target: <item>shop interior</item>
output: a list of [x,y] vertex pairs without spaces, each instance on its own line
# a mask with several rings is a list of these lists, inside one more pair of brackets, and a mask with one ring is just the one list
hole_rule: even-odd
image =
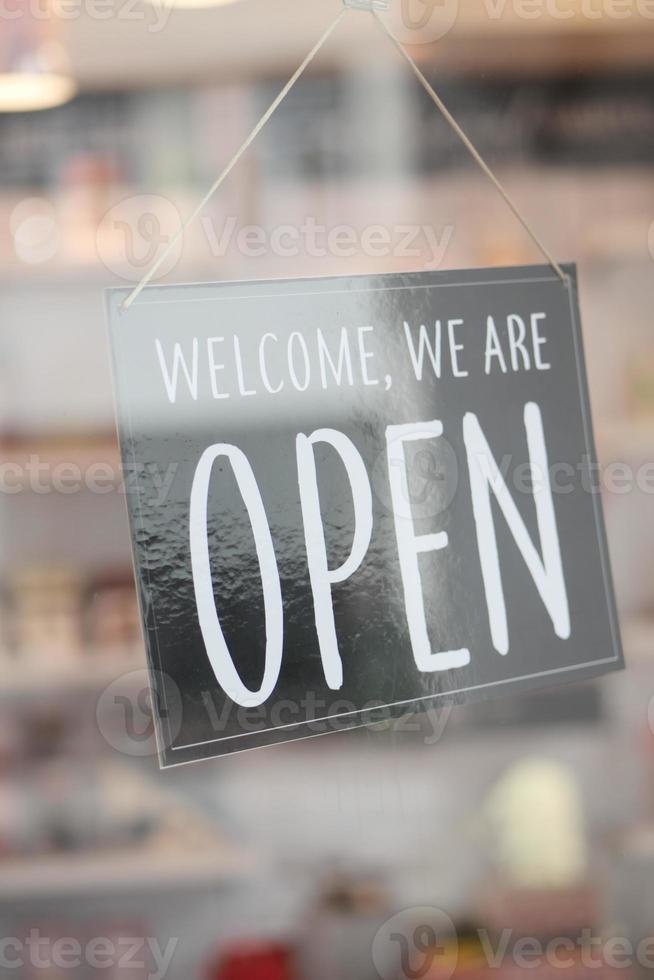
[[[410,52],[558,259],[577,262],[599,473],[628,670],[601,680],[469,706],[445,706],[398,721],[159,772],[145,693],[145,667],[115,422],[103,289],[137,282],[162,239],[175,233],[336,12],[341,0],[247,0],[198,8],[140,3],[84,4],[57,16],[56,33],[71,91],[50,108],[0,111],[0,438],[4,492],[0,494],[0,935],[22,939],[36,928],[45,940],[143,937],[141,966],[115,957],[105,969],[22,966],[6,976],[146,978],[163,956],[170,980],[392,980],[406,975],[388,963],[376,936],[395,915],[408,936],[425,908],[441,910],[452,929],[420,976],[445,980],[455,971],[482,973],[479,929],[496,939],[505,927],[532,937],[620,936],[637,945],[654,930],[654,278],[654,15],[637,5],[562,3],[539,7],[460,0],[449,26],[419,38]],[[348,16],[170,258],[162,282],[233,280],[523,264],[542,261],[533,244],[366,11]],[[104,704],[117,682],[131,712],[126,739]],[[603,962],[597,976],[621,971]],[[498,975],[517,972],[499,959]]]

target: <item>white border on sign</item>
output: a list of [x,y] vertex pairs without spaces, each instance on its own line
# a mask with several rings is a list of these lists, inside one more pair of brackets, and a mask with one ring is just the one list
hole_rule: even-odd
[[[614,656],[529,674],[431,694],[382,705],[387,708],[399,707],[494,687],[615,663],[621,660],[621,651],[610,582],[610,572],[607,566],[607,545],[603,530],[603,520],[596,494],[592,494],[595,525],[610,623]],[[241,296],[208,296],[191,299],[141,300],[138,305],[168,305],[176,303],[233,301],[253,299],[277,299],[281,297],[386,292],[405,290],[432,289],[513,284],[560,282],[560,277],[546,276],[393,286],[356,289],[331,289],[300,292],[255,293]],[[352,716],[362,716],[380,710],[381,705],[375,708],[362,709],[294,722],[252,732],[245,732],[182,745],[173,745],[169,730],[168,748],[172,753],[247,737],[259,737],[265,734]],[[596,458],[592,437],[592,430],[587,410],[588,394],[581,368],[580,327],[573,300],[571,280],[566,284],[575,352],[575,362],[585,444],[587,457]],[[269,743],[277,746],[331,733],[314,733]],[[152,607],[152,616],[154,621],[155,641],[160,673],[164,673],[159,649],[156,610]],[[126,401],[132,453],[134,442],[129,397]],[[228,754],[265,747],[257,745]],[[201,759],[193,759],[173,765],[191,764]],[[346,277],[325,277],[325,282],[341,279]],[[139,494],[139,522],[143,525]],[[151,289],[180,288],[155,286]],[[155,727],[156,731],[161,719],[157,716]],[[165,722],[169,723],[169,713],[165,712]],[[351,729],[366,725],[362,722]],[[165,763],[164,754],[160,752],[160,757]],[[165,707],[165,689],[162,693]],[[452,270],[453,275],[462,270]]]

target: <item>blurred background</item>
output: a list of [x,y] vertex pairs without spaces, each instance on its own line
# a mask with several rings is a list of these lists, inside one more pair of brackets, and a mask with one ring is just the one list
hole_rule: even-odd
[[[517,936],[571,941],[574,952],[528,971],[640,976],[653,967],[654,889],[654,272],[654,5],[648,0],[407,0],[392,10],[390,23],[558,259],[579,262],[581,302],[603,494],[628,670],[599,682],[407,719],[392,729],[364,729],[159,773],[152,734],[117,447],[102,288],[137,281],[207,189],[339,7],[339,0],[245,0],[193,9],[131,0],[5,0],[0,10],[0,602],[0,976],[205,980],[386,980],[522,973],[528,968],[511,950]],[[539,262],[535,248],[434,108],[369,14],[352,11],[163,269],[170,282],[410,270]],[[495,951],[507,928],[512,938],[489,967],[483,936]],[[616,957],[614,939],[639,955]]]

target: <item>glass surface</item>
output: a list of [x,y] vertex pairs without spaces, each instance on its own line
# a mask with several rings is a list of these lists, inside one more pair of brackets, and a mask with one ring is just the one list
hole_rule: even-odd
[[[363,980],[522,972],[536,959],[538,971],[557,970],[639,976],[652,964],[654,825],[654,343],[652,331],[654,240],[654,22],[644,2],[579,4],[404,4],[396,25],[421,67],[558,261],[575,261],[604,508],[628,670],[600,680],[401,718],[397,721],[159,773],[130,553],[125,484],[117,443],[102,289],[138,283],[340,7],[335,0],[306,5],[247,0],[212,10],[180,11],[116,4],[108,16],[88,1],[62,27],[80,94],[64,107],[0,116],[0,557],[0,972],[22,977],[165,977],[175,980]],[[543,258],[367,13],[353,11],[163,266],[161,283],[411,272],[539,263]],[[5,18],[2,39],[21,22]]]

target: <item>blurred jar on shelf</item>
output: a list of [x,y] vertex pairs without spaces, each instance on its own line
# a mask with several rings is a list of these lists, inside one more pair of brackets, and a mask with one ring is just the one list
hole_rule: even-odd
[[22,569],[11,577],[9,585],[9,631],[11,648],[22,656],[32,659],[43,659],[55,655],[60,658],[71,660],[79,656],[82,650],[81,583],[79,573],[66,567],[35,566]]
[[115,196],[121,185],[121,169],[116,160],[104,153],[84,152],[68,158],[61,174],[58,207],[61,220],[63,259],[75,265],[95,265],[98,261],[96,242],[97,230],[106,214],[116,201]]
[[140,620],[133,577],[129,570],[115,569],[94,576],[89,585],[85,607],[85,631],[90,645],[99,652],[117,650],[132,650],[140,646],[141,640]]
[[638,355],[633,356],[628,366],[628,376],[629,410],[631,417],[639,421],[646,421],[654,425],[654,353],[646,351],[639,351]]
[[298,980],[365,980],[375,973],[371,959],[372,944],[380,927],[391,913],[390,896],[381,875],[375,872],[363,870],[359,871],[334,870],[324,877],[317,897],[301,927],[297,958]]

